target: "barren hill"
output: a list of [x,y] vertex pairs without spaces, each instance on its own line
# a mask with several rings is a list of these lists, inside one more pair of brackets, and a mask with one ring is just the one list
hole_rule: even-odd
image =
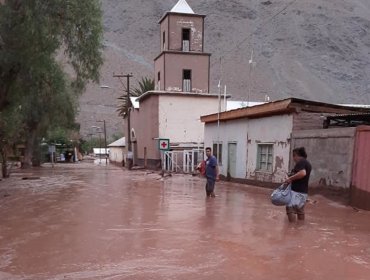
[[[211,66],[212,91],[216,93],[219,78],[227,87],[234,100],[263,100],[267,94],[272,100],[293,96],[306,99],[337,103],[363,103],[370,104],[370,0],[364,0],[227,0],[187,0],[195,12],[207,15],[206,21],[205,50],[212,53]],[[111,88],[91,85],[80,100],[81,110],[79,120],[81,122],[82,134],[86,135],[97,120],[107,119],[108,135],[121,130],[121,120],[116,116],[115,108],[122,86],[119,81],[111,77],[113,73],[133,73],[136,79],[146,76],[153,76],[153,59],[159,52],[160,37],[158,21],[162,15],[176,4],[177,0],[103,0],[105,36],[105,62],[102,72],[101,84]],[[249,61],[253,50],[255,66],[251,72]]]

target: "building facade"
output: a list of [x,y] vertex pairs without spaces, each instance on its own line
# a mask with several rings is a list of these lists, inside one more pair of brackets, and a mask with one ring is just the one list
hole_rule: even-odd
[[367,110],[360,108],[346,107],[330,104],[302,100],[293,98],[252,107],[221,113],[219,127],[217,114],[201,117],[205,125],[205,146],[213,147],[215,155],[218,142],[220,149],[219,157],[221,174],[226,177],[245,180],[251,182],[282,183],[293,166],[291,158],[293,148],[301,146],[306,147],[311,162],[314,167],[311,176],[311,183],[318,186],[323,185],[350,189],[352,180],[352,168],[356,128],[337,128],[323,129],[327,116],[358,113]]
[[153,91],[145,94],[139,98],[140,108],[131,111],[131,120],[134,162],[139,165],[144,165],[145,161],[149,167],[159,167],[161,159],[161,154],[158,147],[158,139],[170,139],[171,150],[190,150],[198,147],[203,148],[204,144],[204,125],[200,120],[200,115],[215,113],[218,109],[218,96],[210,94],[198,94],[188,93],[186,94],[174,92],[163,92]]

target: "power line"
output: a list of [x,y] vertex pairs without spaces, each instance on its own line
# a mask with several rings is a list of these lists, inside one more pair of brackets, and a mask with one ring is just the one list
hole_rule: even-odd
[[[242,44],[243,44],[255,33],[259,30],[264,28],[268,23],[272,21],[278,16],[288,9],[291,6],[297,2],[297,0],[293,0],[286,5],[280,10],[269,18],[263,23],[260,24],[254,31],[250,33],[241,41],[234,47],[224,52],[224,53],[221,57],[221,59],[223,59],[232,52],[240,48]],[[216,62],[217,64],[217,61],[213,63],[212,62],[212,67]]]

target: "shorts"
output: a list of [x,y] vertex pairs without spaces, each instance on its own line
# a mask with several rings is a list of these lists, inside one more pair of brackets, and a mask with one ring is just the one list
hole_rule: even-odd
[[294,214],[303,215],[305,214],[304,210],[308,195],[304,193],[294,192],[296,191],[291,191],[292,195],[292,197],[290,202],[287,206],[286,208],[287,214]]

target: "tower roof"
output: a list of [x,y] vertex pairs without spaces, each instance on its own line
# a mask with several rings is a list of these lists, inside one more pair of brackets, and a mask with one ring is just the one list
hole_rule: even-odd
[[195,14],[191,7],[189,5],[186,0],[179,0],[177,4],[172,8],[171,12],[177,13],[194,14]]

